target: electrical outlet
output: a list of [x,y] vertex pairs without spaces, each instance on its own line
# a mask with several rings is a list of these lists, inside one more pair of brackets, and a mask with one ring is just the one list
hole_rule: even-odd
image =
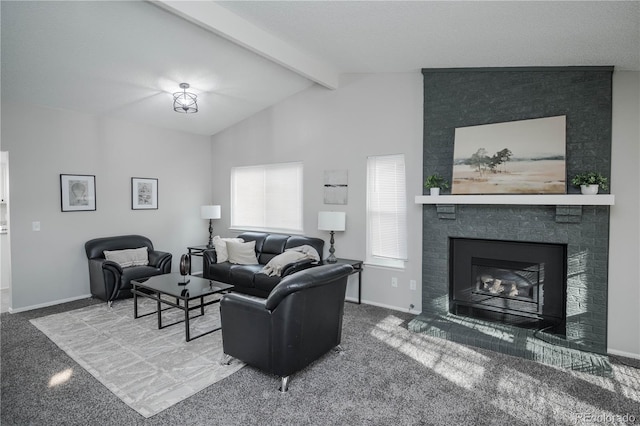
[[391,279],[391,283],[392,287],[396,287],[397,289],[398,285],[398,282],[397,277],[392,277]]
[[416,290],[416,280],[410,280],[409,286],[410,288],[410,290]]
[[40,231],[40,223],[39,221],[36,221],[32,222],[32,231]]

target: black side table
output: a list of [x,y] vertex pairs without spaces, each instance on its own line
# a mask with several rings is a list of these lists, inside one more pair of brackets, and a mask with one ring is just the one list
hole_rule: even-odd
[[[202,253],[206,250],[212,248],[205,245],[200,245],[196,246],[191,246],[187,247],[189,256],[196,256],[203,257]],[[191,268],[188,272],[189,275],[191,275]]]
[[327,263],[325,259],[324,264],[344,264],[353,266],[353,270],[352,274],[358,273],[358,301],[353,303],[361,304],[361,281],[363,266],[363,261],[350,259],[337,258],[337,261],[334,263]]

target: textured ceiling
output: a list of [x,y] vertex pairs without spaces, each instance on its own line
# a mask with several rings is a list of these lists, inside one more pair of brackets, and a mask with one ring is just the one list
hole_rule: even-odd
[[[640,1],[503,2],[361,1],[257,1],[213,2],[284,42],[270,45],[276,63],[253,52],[261,50],[242,47],[195,23],[199,18],[184,19],[148,1],[61,1],[1,1],[1,78],[3,103],[20,102],[73,110],[205,135],[217,132],[315,83],[278,60],[278,49],[290,45],[340,72],[418,72],[421,68],[442,67],[612,65],[619,69],[640,70]],[[199,97],[198,114],[176,114],[172,109],[172,94],[181,82],[188,82]]]
[[255,24],[335,65],[343,72],[412,72],[422,68],[455,67],[602,65],[614,65],[617,69],[640,70],[640,2],[588,1],[315,1],[308,2],[270,1],[234,1],[217,3]]

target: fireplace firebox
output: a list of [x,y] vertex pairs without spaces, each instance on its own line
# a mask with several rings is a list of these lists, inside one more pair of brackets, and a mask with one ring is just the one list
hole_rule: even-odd
[[450,276],[449,303],[450,313],[497,321],[525,327],[548,328],[559,334],[564,334],[566,314],[566,245],[477,239],[450,238]]

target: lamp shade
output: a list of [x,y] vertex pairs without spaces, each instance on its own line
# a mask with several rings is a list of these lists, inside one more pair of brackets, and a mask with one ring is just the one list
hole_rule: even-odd
[[220,219],[221,217],[221,207],[218,205],[204,205],[206,206],[201,206],[201,215],[202,219]]
[[346,212],[318,212],[318,230],[331,231],[345,231],[346,227]]

